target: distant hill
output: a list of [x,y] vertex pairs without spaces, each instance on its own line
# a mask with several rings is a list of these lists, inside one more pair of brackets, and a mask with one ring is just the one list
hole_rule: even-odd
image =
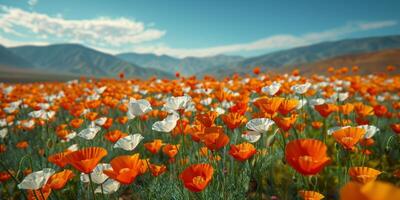
[[282,73],[290,72],[296,68],[304,75],[319,74],[327,74],[327,69],[330,67],[339,68],[346,67],[350,69],[349,73],[352,73],[351,68],[354,66],[358,66],[359,70],[356,74],[367,74],[383,72],[387,72],[386,67],[389,65],[397,66],[395,71],[391,73],[400,73],[400,49],[390,49],[374,52],[364,53],[341,56],[336,57],[319,61],[312,63],[305,64],[300,66],[297,65],[287,66],[281,68],[277,68],[275,72],[284,72]]
[[240,61],[244,59],[243,57],[237,56],[218,55],[209,57],[188,57],[181,59],[165,55],[158,56],[154,54],[123,53],[116,56],[128,62],[135,63],[141,66],[148,68],[153,68],[165,71],[166,72],[179,72],[184,75],[193,75],[210,68],[218,67],[223,68],[227,66]]
[[284,66],[291,65],[303,66],[304,64],[311,63],[326,59],[344,55],[352,54],[365,53],[383,50],[386,49],[400,48],[400,36],[384,36],[380,37],[375,37],[356,39],[351,39],[329,42],[325,42],[308,46],[294,48],[271,53],[246,59],[242,61],[235,63],[228,67],[224,68],[219,68],[202,72],[204,74],[213,74],[219,76],[229,76],[235,73],[243,74],[246,73],[250,73],[254,67],[260,67],[264,70],[268,69],[272,69]]
[[81,45],[75,44],[55,44],[57,45],[41,46],[24,46],[9,48],[10,51],[33,64],[35,69],[45,70],[46,72],[63,73],[68,73],[78,75],[105,77],[114,77],[123,72],[128,77],[147,78],[151,76],[167,77],[171,77],[172,75],[156,69],[144,69],[132,63],[129,63],[109,54],[103,53]]
[[0,66],[3,67],[9,67],[28,68],[33,68],[34,66],[33,64],[27,61],[21,57],[15,54],[11,51],[5,47],[0,45]]

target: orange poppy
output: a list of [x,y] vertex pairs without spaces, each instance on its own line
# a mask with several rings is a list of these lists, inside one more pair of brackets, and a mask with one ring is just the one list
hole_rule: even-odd
[[349,115],[354,109],[354,105],[350,103],[345,103],[347,104],[341,105],[338,106],[339,112],[340,112],[344,115]]
[[278,109],[279,113],[283,114],[281,115],[285,115],[287,114],[295,109],[296,109],[296,108],[299,103],[300,102],[296,99],[287,99],[283,100]]
[[213,175],[214,171],[213,167],[209,164],[193,164],[187,168],[181,173],[179,177],[183,182],[184,186],[189,190],[193,192],[199,192],[205,189],[211,180]]
[[50,186],[46,184],[39,190],[28,190],[28,200],[47,200],[50,195],[51,191],[51,190]]
[[112,125],[113,123],[113,119],[111,118],[107,118],[106,122],[101,126],[105,129],[109,129]]
[[323,122],[317,121],[313,121],[311,124],[314,129],[319,129],[323,126]]
[[261,111],[266,112],[270,114],[274,114],[279,108],[281,104],[284,100],[284,98],[278,97],[273,97],[271,98],[261,98],[255,101],[254,104],[257,108],[258,107]]
[[63,168],[68,164],[66,158],[65,160],[65,156],[69,153],[65,152],[59,152],[61,153],[57,153],[52,155],[48,157],[48,161],[60,167],[61,168]]
[[140,169],[142,167],[143,163],[139,158],[139,154],[135,154],[131,156],[127,155],[119,156],[111,160],[110,164],[112,168],[112,169],[107,170],[103,170],[104,175],[105,174],[112,179],[113,179],[123,184],[127,185],[132,183],[141,172]]
[[318,173],[330,162],[330,158],[326,156],[327,147],[324,143],[318,140],[314,139],[297,139],[299,140],[294,140],[290,142],[286,145],[285,153],[285,157],[287,162],[291,166],[297,171],[303,175],[314,175]]
[[104,137],[108,140],[113,143],[117,142],[118,140],[128,135],[128,134],[121,132],[123,131],[117,130],[112,130],[114,131],[110,131],[105,134]]
[[274,122],[276,123],[278,127],[285,131],[288,131],[293,125],[296,121],[297,119],[297,115],[293,114],[291,116],[287,117],[277,117],[273,118]]
[[78,118],[74,118],[76,119],[72,119],[70,122],[70,126],[72,126],[72,127],[77,129],[78,128],[81,126],[84,121],[85,120]]
[[366,117],[367,116],[372,115],[374,114],[374,110],[372,106],[365,105],[361,103],[362,104],[357,104],[355,105],[355,109],[358,115],[362,118]]
[[372,168],[364,167],[351,167],[349,170],[349,174],[352,180],[357,182],[363,184],[373,181],[375,181],[378,175],[382,173],[381,172]]
[[373,108],[374,112],[376,116],[381,117],[385,116],[388,111],[389,110],[385,107],[387,106],[381,105],[375,105]]
[[179,146],[179,144],[177,145],[168,144],[164,146],[162,150],[163,150],[163,153],[167,155],[170,159],[174,158],[179,151],[180,144]]
[[395,186],[391,184],[377,181],[373,181],[365,184],[361,184],[357,182],[351,181],[341,188],[340,193],[340,199],[343,200],[395,200],[400,199],[400,189]]
[[300,197],[305,200],[320,200],[324,198],[324,195],[320,194],[319,192],[313,191],[300,190],[299,193]]
[[253,69],[253,73],[256,75],[260,74],[261,70],[260,67],[257,67]]
[[91,120],[89,121],[93,121],[97,119],[98,113],[94,112],[90,112],[85,115],[86,119]]
[[249,143],[245,142],[244,143],[236,145],[231,145],[231,150],[230,148],[229,154],[235,158],[235,159],[243,162],[253,156],[257,151],[253,145]]
[[126,116],[122,116],[117,118],[117,122],[121,124],[126,124],[128,121],[128,117]]
[[150,164],[150,170],[152,174],[152,175],[156,177],[164,173],[166,170],[167,169],[165,165],[160,165]]
[[6,152],[7,148],[6,145],[2,144],[0,144],[0,153]]
[[4,171],[2,172],[0,172],[0,182],[4,182],[10,179],[11,177],[11,176],[8,172]]
[[334,112],[338,110],[338,108],[335,104],[325,103],[320,105],[316,105],[314,106],[315,110],[317,110],[321,116],[325,118],[329,116],[332,112]]
[[79,171],[84,173],[87,174],[91,173],[101,159],[107,155],[107,151],[103,148],[99,147],[88,147],[90,148],[85,148],[80,150],[69,153],[65,156],[67,163],[71,165]]
[[172,136],[176,136],[180,134],[185,135],[189,133],[190,131],[189,121],[186,119],[179,119],[177,122],[176,126],[175,127],[172,131]]
[[210,127],[214,125],[214,122],[218,115],[217,112],[214,112],[210,111],[212,112],[207,112],[203,114],[197,114],[196,116],[196,120],[198,120],[202,125],[206,127]]
[[352,150],[354,149],[354,145],[356,145],[360,139],[364,136],[365,132],[365,130],[361,128],[355,127],[346,127],[348,128],[343,128],[336,131],[332,134],[336,141],[340,144],[347,150]]
[[147,150],[153,154],[157,154],[163,144],[163,141],[159,139],[156,139],[151,142],[147,143],[144,144],[144,146]]
[[239,113],[235,113],[231,112],[230,113],[222,115],[222,117],[221,117],[224,123],[226,124],[228,128],[232,130],[247,122],[247,118]]
[[221,132],[214,132],[212,133],[206,133],[202,138],[202,142],[205,144],[208,149],[213,150],[217,150],[223,147],[229,143],[229,138],[225,133]]
[[52,175],[49,179],[47,183],[51,189],[58,190],[62,189],[66,184],[69,180],[71,180],[74,176],[73,172],[70,170],[64,170],[60,172]]
[[229,109],[230,112],[238,113],[242,115],[244,115],[247,110],[248,106],[247,108],[247,103],[245,102],[239,102],[237,103],[231,107]]
[[20,141],[22,142],[18,142],[16,145],[16,147],[20,149],[24,149],[28,148],[29,145],[27,141]]
[[400,123],[396,123],[398,124],[392,124],[390,125],[392,129],[396,134],[400,134]]

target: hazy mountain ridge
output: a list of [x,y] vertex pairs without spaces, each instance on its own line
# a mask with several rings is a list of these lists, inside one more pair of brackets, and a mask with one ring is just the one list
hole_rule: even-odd
[[354,39],[350,39],[328,42],[324,42],[312,45],[284,50],[250,58],[244,60],[222,69],[220,68],[203,72],[206,74],[213,74],[217,76],[228,76],[234,73],[244,74],[245,73],[251,73],[251,70],[255,67],[260,67],[264,70],[291,65],[295,65],[298,67],[312,63],[317,61],[344,55],[363,53],[373,52],[388,49],[400,48],[400,36],[390,36],[374,37]]
[[171,77],[170,74],[158,70],[150,69],[144,69],[134,64],[126,62],[112,55],[97,51],[78,44],[54,44],[56,45],[42,46],[24,46],[9,48],[9,50],[34,64],[35,68],[48,71],[60,73],[69,73],[87,76],[108,77],[116,76],[123,71],[127,77],[147,78],[156,75],[162,77]]
[[15,54],[11,51],[5,47],[0,45],[0,66],[7,67],[29,68],[35,67],[34,66],[34,65],[21,57]]
[[184,75],[193,75],[205,70],[209,68],[218,67],[224,67],[231,64],[238,62],[244,59],[243,57],[239,56],[235,56],[219,55],[207,57],[187,57],[180,59],[165,55],[160,56],[153,54],[124,53],[118,54],[116,56],[128,62],[131,62],[147,68],[153,68],[165,71],[166,72],[179,72]]

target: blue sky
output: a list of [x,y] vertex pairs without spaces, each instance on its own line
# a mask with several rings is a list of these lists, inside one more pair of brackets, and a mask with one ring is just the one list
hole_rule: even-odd
[[221,0],[183,1],[165,0],[154,1],[148,0],[96,0],[91,1],[73,0],[0,0],[0,44],[7,46],[14,46],[30,44],[39,45],[44,45],[56,43],[79,43],[109,53],[131,52],[165,54],[178,57],[193,56],[210,56],[218,54],[253,56],[273,51],[327,41],[349,38],[400,34],[400,11],[400,1],[375,1],[369,0],[347,1],[327,1],[307,0],[301,1],[233,0],[225,1]]

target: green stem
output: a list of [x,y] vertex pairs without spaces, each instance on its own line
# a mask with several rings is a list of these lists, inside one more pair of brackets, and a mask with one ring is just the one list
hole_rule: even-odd
[[88,176],[89,176],[90,184],[91,192],[92,190],[93,199],[96,200],[96,196],[94,191],[93,182],[91,177],[91,173],[89,173]]

